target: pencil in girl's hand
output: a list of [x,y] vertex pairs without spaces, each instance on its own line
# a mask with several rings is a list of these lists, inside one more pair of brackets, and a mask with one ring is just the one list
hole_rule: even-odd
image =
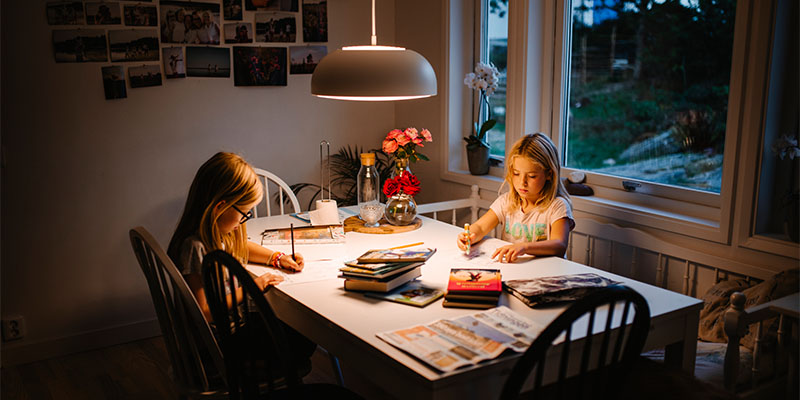
[[290,233],[292,252],[292,259],[296,262],[295,250],[294,245],[294,235],[293,224],[290,224]]
[[465,255],[469,256],[470,252],[471,243],[470,238],[470,230],[469,232],[470,224],[466,223],[464,227],[466,235],[466,246]]

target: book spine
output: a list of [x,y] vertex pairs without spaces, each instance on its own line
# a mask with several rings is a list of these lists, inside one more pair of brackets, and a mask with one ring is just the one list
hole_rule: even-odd
[[421,268],[417,267],[405,273],[394,279],[385,282],[361,280],[357,280],[345,279],[344,284],[344,288],[347,290],[362,291],[368,291],[387,292],[411,280],[421,276]]

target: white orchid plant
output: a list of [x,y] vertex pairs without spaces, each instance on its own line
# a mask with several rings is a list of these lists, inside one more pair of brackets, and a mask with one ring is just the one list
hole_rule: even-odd
[[479,111],[474,125],[474,129],[470,135],[464,137],[468,150],[473,150],[481,146],[488,148],[490,147],[485,138],[488,131],[496,125],[497,121],[492,118],[491,109],[489,102],[489,97],[498,88],[499,74],[497,68],[490,64],[481,63],[477,63],[474,71],[465,75],[464,84],[470,88],[479,91]]
[[787,157],[792,160],[796,157],[800,158],[800,148],[798,145],[798,140],[796,136],[782,135],[772,146],[772,150],[780,159],[784,159]]

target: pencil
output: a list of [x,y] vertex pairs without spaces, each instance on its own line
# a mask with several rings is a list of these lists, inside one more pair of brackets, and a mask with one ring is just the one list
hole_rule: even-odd
[[391,250],[405,248],[420,245],[424,244],[424,242],[419,242],[415,243],[399,246],[389,248],[389,250]]
[[293,224],[290,224],[291,245],[292,249],[292,258],[295,262],[296,260],[294,243],[294,235]]
[[466,247],[465,254],[469,256],[471,244],[470,237],[470,230],[469,232],[470,224],[466,223],[464,227],[466,235],[467,240],[466,243]]

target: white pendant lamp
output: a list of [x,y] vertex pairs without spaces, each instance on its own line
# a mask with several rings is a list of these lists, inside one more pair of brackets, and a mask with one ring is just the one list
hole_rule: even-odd
[[318,97],[342,100],[369,101],[386,101],[416,99],[434,96],[437,92],[437,83],[434,71],[429,62],[417,52],[400,47],[378,46],[375,30],[375,0],[372,0],[372,30],[371,45],[347,46],[323,57],[313,72],[311,83],[311,94]]

